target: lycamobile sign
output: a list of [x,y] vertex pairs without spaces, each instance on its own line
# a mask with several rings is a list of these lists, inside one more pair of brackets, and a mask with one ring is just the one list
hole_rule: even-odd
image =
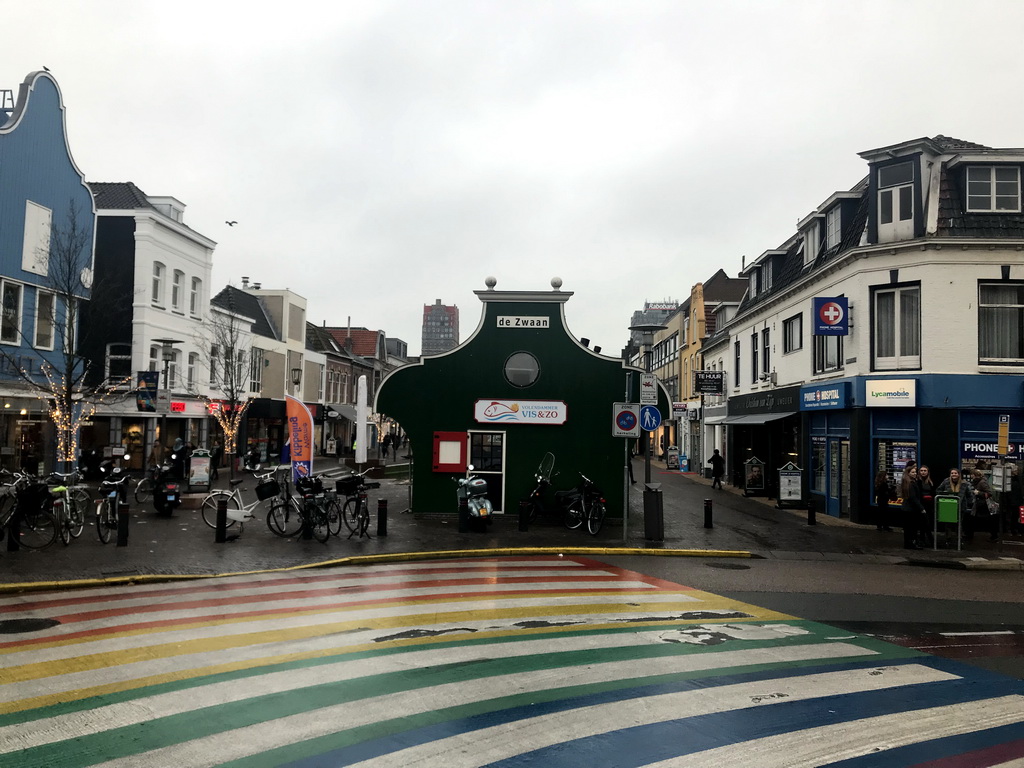
[[910,379],[890,380],[869,380],[865,382],[865,399],[867,407],[914,407],[916,403],[916,380]]

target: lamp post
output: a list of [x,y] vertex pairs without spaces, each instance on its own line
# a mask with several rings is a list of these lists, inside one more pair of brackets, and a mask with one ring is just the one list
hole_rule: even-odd
[[[169,376],[169,367],[174,357],[174,345],[184,343],[180,340],[172,339],[154,339],[153,342],[161,345],[163,365],[163,379],[166,398],[161,406],[161,416],[158,440],[162,442],[166,441],[166,435],[167,415],[170,405],[170,396],[171,384]],[[163,461],[163,451],[161,451],[161,458]],[[166,444],[162,447],[166,448]]]
[[[663,510],[660,484],[651,484],[651,464],[650,433],[642,427],[645,471],[644,502],[645,524],[645,538],[652,541],[662,541],[664,537]],[[632,326],[628,329],[640,333],[644,360],[644,371],[650,374],[652,367],[652,349],[655,332],[667,329],[665,325],[650,323]]]

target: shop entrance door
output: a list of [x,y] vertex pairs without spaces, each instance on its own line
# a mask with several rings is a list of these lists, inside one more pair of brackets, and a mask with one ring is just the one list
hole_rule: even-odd
[[834,516],[849,515],[849,441],[841,439],[829,439],[829,478],[827,498],[827,514]]
[[504,440],[505,434],[501,432],[483,432],[469,431],[469,462],[474,468],[474,474],[479,474],[485,479],[488,485],[488,496],[496,513],[503,513],[504,484],[503,480],[504,470]]

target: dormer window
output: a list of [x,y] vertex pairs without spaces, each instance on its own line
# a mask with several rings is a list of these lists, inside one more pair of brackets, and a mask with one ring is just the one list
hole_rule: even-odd
[[826,216],[826,248],[831,249],[839,245],[841,237],[841,206],[837,205],[829,211]]
[[757,296],[759,292],[759,269],[755,268],[751,270],[749,277],[749,294],[752,299]]
[[877,173],[878,191],[878,232],[880,243],[914,238],[914,162],[903,162],[879,168]]
[[763,291],[767,292],[771,289],[773,273],[772,268],[772,259],[768,258],[763,263],[761,271],[762,273],[762,283]]
[[972,212],[1017,212],[1021,211],[1020,198],[1020,169],[1016,166],[979,166],[967,168],[967,211]]
[[802,262],[805,267],[813,263],[818,253],[820,243],[819,234],[819,224],[815,221],[808,226],[804,232],[804,239],[802,247]]

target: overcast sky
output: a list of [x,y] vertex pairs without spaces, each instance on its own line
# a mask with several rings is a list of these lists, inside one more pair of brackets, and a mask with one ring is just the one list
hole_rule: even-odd
[[381,328],[419,353],[422,307],[438,298],[459,305],[463,340],[479,323],[485,276],[494,275],[499,290],[547,290],[554,275],[574,294],[565,308],[570,331],[616,355],[627,339],[630,316],[646,300],[681,299],[720,268],[735,277],[742,261],[782,244],[802,218],[834,191],[849,189],[867,172],[857,152],[923,136],[948,135],[1002,148],[1024,146],[1021,45],[1024,2],[919,2],[694,2],[444,1],[135,2],[2,2],[5,30],[0,87],[16,89],[28,72],[48,66],[63,91],[72,154],[89,182],[133,181],[149,195],[172,195],[187,204],[185,223],[216,241],[214,283],[239,285],[241,276],[305,296],[312,322]]

